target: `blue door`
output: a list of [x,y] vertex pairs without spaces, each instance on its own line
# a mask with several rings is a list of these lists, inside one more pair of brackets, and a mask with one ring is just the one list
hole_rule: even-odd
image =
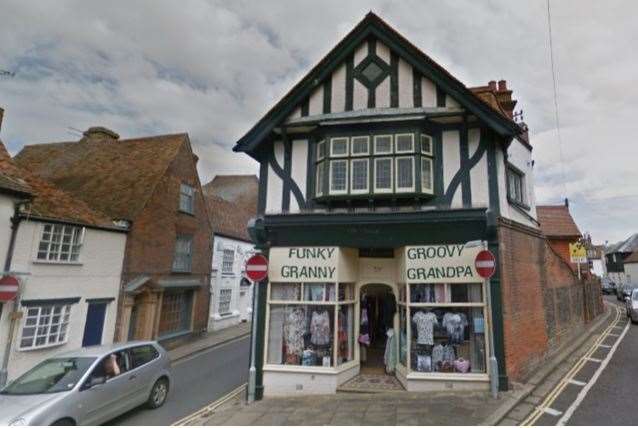
[[100,345],[102,341],[102,337],[107,303],[103,302],[91,302],[88,306],[87,316],[86,321],[83,339],[82,346]]

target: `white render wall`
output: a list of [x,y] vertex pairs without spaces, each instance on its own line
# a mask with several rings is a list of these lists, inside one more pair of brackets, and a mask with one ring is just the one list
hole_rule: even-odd
[[539,226],[534,222],[509,203],[507,197],[506,164],[506,160],[524,173],[525,175],[524,183],[526,188],[526,201],[530,208],[527,214],[535,219],[537,218],[535,204],[533,162],[532,160],[531,151],[520,142],[514,139],[508,149],[506,159],[501,151],[497,151],[497,163],[500,206],[501,216],[535,228]]
[[624,263],[624,267],[625,279],[626,283],[638,286],[638,263]]
[[[239,286],[245,273],[245,261],[255,253],[253,244],[248,242],[219,235],[213,235],[213,256],[212,261],[211,284],[210,314],[208,326],[208,331],[219,330],[238,324],[243,321],[250,321],[252,312],[252,298],[253,286],[245,287]],[[220,289],[232,289],[232,295],[230,309],[230,314],[220,315],[219,310],[219,294]],[[235,254],[232,274],[222,273],[223,249],[233,249]]]
[[[44,359],[65,351],[80,348],[82,344],[88,304],[86,299],[115,299],[107,305],[102,343],[112,343],[114,339],[115,322],[126,239],[125,233],[86,228],[79,263],[73,264],[49,263],[36,261],[37,250],[44,223],[33,221],[22,221],[19,226],[12,264],[12,271],[28,272],[21,284],[21,300],[44,299],[54,299],[80,297],[80,301],[72,305],[71,310],[67,343],[37,350],[18,350],[24,317],[20,321],[14,337],[11,354],[9,358],[8,375],[9,379],[14,378]],[[0,325],[0,337],[6,338],[9,324],[6,318],[7,311],[3,310],[3,319]],[[0,342],[0,353],[4,352],[4,344]],[[26,309],[21,307],[22,312],[26,314]]]

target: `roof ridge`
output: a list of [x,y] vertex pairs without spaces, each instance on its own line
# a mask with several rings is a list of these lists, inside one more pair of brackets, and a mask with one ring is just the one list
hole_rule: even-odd
[[[109,140],[107,141],[103,139],[92,141],[87,141],[81,143],[83,144],[92,144],[99,143],[114,144],[135,141],[142,141],[155,139],[162,138],[183,136],[187,136],[189,132],[179,132],[177,133],[161,134],[149,136],[134,137],[124,138],[125,139]],[[59,141],[27,144],[23,145],[23,149],[29,147],[33,147],[49,145],[53,145],[76,144],[80,143],[80,140],[75,140],[71,141]]]

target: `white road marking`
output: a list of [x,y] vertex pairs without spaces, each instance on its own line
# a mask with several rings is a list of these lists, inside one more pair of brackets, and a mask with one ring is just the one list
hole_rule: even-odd
[[542,410],[546,413],[552,416],[560,416],[563,412],[557,410],[549,407],[546,407]]
[[603,360],[591,357],[586,357],[588,358],[584,358],[588,361],[597,363],[601,363],[602,361]]
[[620,334],[612,333],[608,333],[607,336],[612,336],[616,337],[620,336]]
[[612,346],[610,345],[604,344],[600,343],[602,344],[598,344],[599,347],[606,348],[612,348]]
[[216,409],[236,396],[242,392],[246,387],[248,383],[244,383],[234,390],[222,397],[205,406],[191,414],[171,424],[172,426],[181,425],[189,425],[195,422],[199,418],[203,415],[209,412],[212,412]]
[[585,398],[590,389],[593,387],[617,350],[619,345],[629,329],[630,323],[627,323],[622,333],[614,344],[606,357],[596,371],[589,382],[579,393],[575,400],[565,412],[564,414],[558,422],[557,425],[565,425],[569,420],[575,411]]
[[586,384],[586,382],[579,381],[574,379],[570,379],[568,382],[575,385],[580,386],[585,386]]

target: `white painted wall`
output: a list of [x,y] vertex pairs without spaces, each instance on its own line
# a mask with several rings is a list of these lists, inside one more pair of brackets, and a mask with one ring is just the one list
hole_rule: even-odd
[[[309,147],[308,140],[302,139],[304,140],[293,140],[291,146],[292,150],[291,157],[291,176],[293,180],[297,185],[305,198],[306,193],[307,179],[307,163],[309,152]],[[291,191],[290,204],[290,212],[299,212],[299,206],[295,197]]]
[[638,286],[638,263],[624,263],[624,268],[625,278],[624,278],[626,282],[627,283]]
[[[252,313],[252,298],[253,286],[241,288],[240,284],[245,272],[245,261],[255,253],[254,247],[251,243],[240,240],[218,235],[213,235],[213,251],[211,281],[211,293],[208,330],[214,331],[236,325],[243,321],[249,321]],[[220,289],[232,289],[230,313],[223,315],[219,313],[219,294]],[[233,249],[235,255],[232,273],[222,272],[223,249]]]
[[[531,153],[522,143],[517,140],[513,140],[507,152],[507,161],[525,173],[526,200],[530,208],[528,214],[535,219],[537,218],[535,205],[534,178]],[[505,159],[502,151],[497,150],[497,165],[499,188],[500,210],[503,217],[510,219],[529,226],[537,228],[539,226],[510,204],[507,198],[506,173],[506,168]]]
[[[456,130],[452,130],[450,131],[443,131],[442,136],[443,166],[444,190],[448,190],[447,189],[454,176],[460,170],[460,132]],[[462,207],[461,190],[461,186],[459,186],[452,200],[452,208]]]
[[[12,265],[12,271],[29,272],[21,284],[21,300],[80,297],[80,301],[72,306],[68,331],[68,342],[64,344],[37,350],[18,350],[24,317],[20,322],[13,341],[12,349],[9,359],[9,379],[14,378],[44,359],[64,351],[81,348],[88,306],[86,299],[115,298],[107,307],[102,343],[113,343],[118,298],[126,238],[127,234],[86,228],[79,264],[68,264],[36,262],[37,251],[44,223],[33,221],[21,221],[18,231]],[[9,324],[5,313],[9,311],[3,310],[3,318],[0,324],[0,337],[6,338]],[[5,349],[1,342],[0,354]],[[20,308],[24,313],[26,308]]]
[[[266,196],[266,213],[280,213],[282,206],[283,182],[281,178],[277,175],[269,164],[268,171],[268,188]],[[274,148],[275,158],[280,168],[283,170],[284,164],[284,147],[282,141],[276,141],[274,144]]]
[[[472,205],[474,207],[489,207],[489,192],[487,158],[487,154],[484,154],[477,164],[471,169],[470,174]],[[479,146],[480,136],[480,129],[477,128],[468,130],[468,137],[469,157],[471,158],[476,152]]]

